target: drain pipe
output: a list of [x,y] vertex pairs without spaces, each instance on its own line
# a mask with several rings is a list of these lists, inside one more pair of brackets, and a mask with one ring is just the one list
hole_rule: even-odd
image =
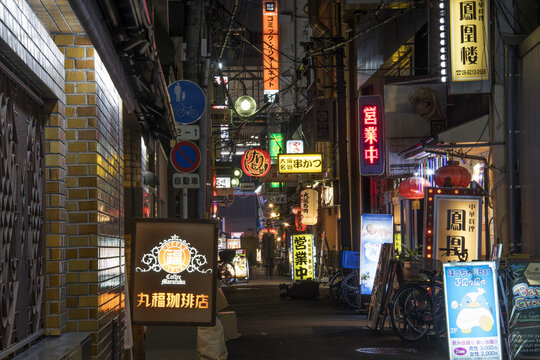
[[519,181],[518,148],[517,150],[517,84],[518,69],[517,64],[519,59],[518,52],[518,47],[515,45],[506,45],[505,50],[505,80],[504,84],[505,90],[505,106],[507,129],[506,141],[507,143],[507,170],[508,192],[508,210],[510,245],[516,252],[521,252],[522,248],[521,233],[521,223],[520,225],[521,211]]

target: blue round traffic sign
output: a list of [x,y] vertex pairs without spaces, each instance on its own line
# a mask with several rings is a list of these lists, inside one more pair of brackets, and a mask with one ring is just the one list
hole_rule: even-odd
[[197,169],[200,163],[200,157],[201,159],[200,151],[197,145],[190,141],[180,141],[172,148],[170,156],[173,167],[178,171],[184,173],[190,173]]
[[194,82],[187,80],[181,80],[175,82],[168,86],[168,93],[170,98],[175,121],[181,124],[190,124],[200,119],[204,112],[206,107],[206,97],[202,89]]

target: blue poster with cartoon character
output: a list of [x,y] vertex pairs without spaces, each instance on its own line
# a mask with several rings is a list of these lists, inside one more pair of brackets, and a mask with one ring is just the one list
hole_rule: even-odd
[[469,360],[502,360],[502,351],[500,335],[499,310],[495,262],[473,262],[471,263],[443,263],[444,275],[445,305],[449,347],[450,359]]
[[362,214],[361,219],[361,246],[360,250],[361,292],[362,295],[371,295],[373,289],[375,277],[379,260],[382,244],[393,242],[393,216],[386,214]]

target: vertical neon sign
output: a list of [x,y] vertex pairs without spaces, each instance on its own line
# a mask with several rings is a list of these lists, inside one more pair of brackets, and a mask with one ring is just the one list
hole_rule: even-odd
[[361,96],[359,99],[359,116],[360,122],[359,127],[360,163],[360,170],[362,175],[382,175],[384,172],[384,162],[385,156],[382,112],[383,114],[382,101],[381,96]]
[[279,34],[278,11],[278,1],[263,1],[263,68],[264,94],[268,96],[269,100],[273,103],[275,95],[279,90]]

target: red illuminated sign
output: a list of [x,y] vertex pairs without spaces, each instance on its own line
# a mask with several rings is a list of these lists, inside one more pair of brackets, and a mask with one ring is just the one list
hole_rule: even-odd
[[278,14],[277,1],[263,1],[263,76],[264,90],[267,91],[277,92],[279,88],[279,31]]
[[361,96],[359,99],[359,116],[360,120],[359,129],[360,157],[360,169],[362,175],[382,175],[384,172],[384,151],[383,119],[382,115],[383,111],[382,104],[382,100],[380,96]]

